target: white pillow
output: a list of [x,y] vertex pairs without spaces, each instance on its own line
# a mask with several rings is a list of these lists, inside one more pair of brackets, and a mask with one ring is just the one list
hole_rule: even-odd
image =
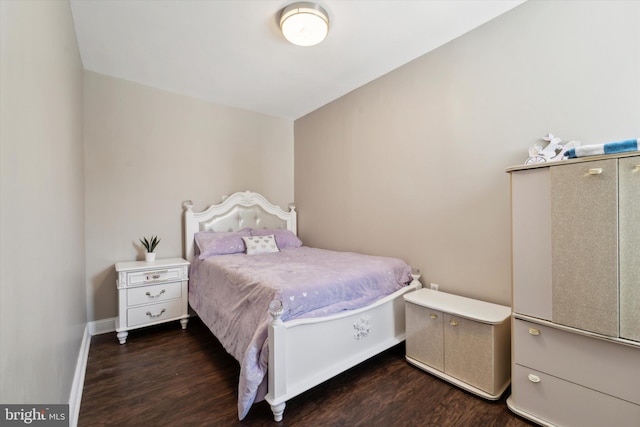
[[276,243],[274,235],[270,234],[265,236],[244,236],[241,238],[245,241],[246,251],[247,255],[252,255],[270,253],[279,252],[279,249]]

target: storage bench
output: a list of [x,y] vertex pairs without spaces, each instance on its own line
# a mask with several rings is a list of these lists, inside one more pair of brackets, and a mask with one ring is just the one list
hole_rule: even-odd
[[404,295],[406,309],[406,358],[408,362],[424,370],[479,396],[491,400],[498,400],[510,383],[510,322],[511,308],[429,289],[423,289]]

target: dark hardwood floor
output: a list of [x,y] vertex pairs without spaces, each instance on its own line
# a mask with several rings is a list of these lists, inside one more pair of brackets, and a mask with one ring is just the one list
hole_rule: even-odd
[[242,422],[237,419],[237,393],[238,363],[228,354],[198,318],[191,318],[187,330],[181,330],[178,322],[131,331],[125,345],[118,344],[115,332],[92,337],[79,418],[79,426],[349,426],[532,426],[529,422],[511,413],[505,403],[505,397],[496,402],[486,401],[459,389],[408,364],[404,358],[404,345],[397,346],[287,402],[283,422],[274,422],[268,404],[264,401],[253,405],[247,417]]

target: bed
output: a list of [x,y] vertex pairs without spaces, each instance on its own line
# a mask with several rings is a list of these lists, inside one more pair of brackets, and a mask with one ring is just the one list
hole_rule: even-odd
[[[297,214],[293,203],[286,212],[255,192],[238,192],[200,212],[194,212],[192,201],[184,201],[184,255],[191,263],[189,287],[189,304],[229,353],[237,359],[241,368],[238,390],[238,417],[243,420],[253,403],[263,399],[269,402],[275,421],[281,421],[288,400],[379,353],[405,340],[405,316],[403,295],[421,287],[418,276],[402,260],[346,252],[341,253],[304,246],[297,236]],[[336,269],[361,263],[367,264],[367,273],[358,278],[351,278],[352,272],[340,270],[321,272],[315,264],[324,264]],[[338,294],[342,301],[323,302],[323,306],[312,306],[310,295],[323,293],[331,299]],[[351,295],[353,289],[361,286],[352,281],[375,283],[375,290],[367,290],[356,296]],[[368,271],[380,268],[387,278],[378,278]],[[333,277],[331,284],[315,284],[328,277]],[[324,286],[330,287],[332,291],[324,291]],[[269,245],[277,247],[272,251],[268,249]]]

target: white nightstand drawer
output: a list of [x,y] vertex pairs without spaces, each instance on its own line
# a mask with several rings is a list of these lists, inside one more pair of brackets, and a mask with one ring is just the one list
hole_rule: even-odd
[[172,299],[177,299],[182,297],[182,282],[170,282],[156,285],[136,287],[127,289],[127,304],[129,307],[142,304],[157,303]]
[[136,286],[173,281],[180,281],[183,277],[183,268],[177,267],[179,268],[160,268],[151,270],[128,272],[126,275],[126,282],[127,286]]
[[127,309],[127,326],[130,327],[146,324],[160,322],[181,316],[182,312],[181,313],[182,303],[180,299],[163,303],[148,305]]

